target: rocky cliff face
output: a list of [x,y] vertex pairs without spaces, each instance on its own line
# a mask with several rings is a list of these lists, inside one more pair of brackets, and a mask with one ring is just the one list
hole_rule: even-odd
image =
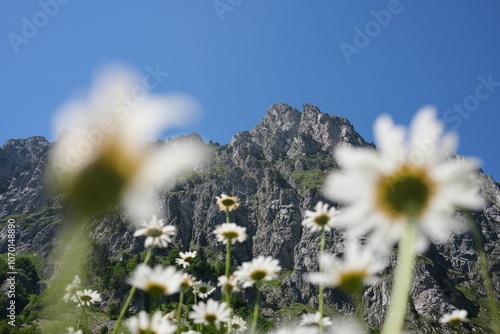
[[[172,221],[180,229],[174,244],[179,250],[199,249],[211,261],[224,261],[225,247],[215,241],[212,232],[217,224],[224,222],[224,216],[216,207],[215,196],[223,193],[238,196],[242,205],[231,217],[234,222],[247,228],[249,239],[244,243],[235,245],[234,265],[258,255],[269,255],[279,260],[284,271],[278,284],[264,286],[264,313],[269,319],[284,323],[296,320],[303,310],[317,309],[317,288],[305,282],[304,273],[317,270],[318,235],[302,229],[301,222],[307,209],[312,209],[318,200],[322,200],[321,187],[326,174],[338,167],[332,155],[338,145],[371,146],[354,129],[347,119],[322,113],[317,107],[307,104],[301,112],[285,104],[277,104],[270,107],[262,121],[251,130],[236,134],[229,145],[207,144],[211,150],[211,157],[203,169],[184,178],[172,188],[163,192],[162,199],[167,221]],[[429,251],[417,259],[416,272],[411,295],[411,307],[408,316],[408,328],[420,333],[447,332],[438,322],[439,317],[454,308],[467,309],[477,332],[481,332],[487,320],[485,309],[485,292],[480,273],[477,253],[470,234],[455,235],[449,244],[430,247]],[[50,144],[42,137],[33,137],[25,140],[9,140],[0,150],[0,226],[3,230],[5,221],[14,217],[19,224],[18,245],[20,253],[35,253],[42,258],[44,279],[50,278],[51,270],[49,256],[56,228],[64,211],[57,198],[46,195],[42,177]],[[473,214],[483,238],[496,291],[500,292],[500,205],[500,185],[487,175],[483,175],[483,193],[489,201],[484,210]],[[118,212],[97,221],[92,237],[110,261],[127,259],[142,251],[142,240],[133,240],[133,228],[123,222],[124,218]],[[367,289],[364,298],[368,322],[374,327],[380,325],[389,299],[395,255],[389,267],[376,285]],[[327,291],[327,312],[333,315],[341,311],[353,311],[348,297],[336,291]],[[343,232],[335,231],[328,236],[326,249],[339,256],[343,253]],[[108,301],[124,298],[121,291],[105,291]],[[2,230],[0,241],[0,253],[6,251],[6,233]],[[243,297],[253,299],[250,292]],[[192,140],[201,140],[196,134]]]

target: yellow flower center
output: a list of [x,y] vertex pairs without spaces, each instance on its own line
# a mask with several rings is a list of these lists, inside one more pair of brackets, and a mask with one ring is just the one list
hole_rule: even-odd
[[229,207],[235,204],[235,201],[231,198],[225,198],[225,199],[221,201],[222,205],[226,207]]
[[363,281],[367,276],[366,270],[362,269],[355,269],[349,270],[341,273],[338,287],[345,292],[352,294],[357,293],[361,289],[363,285]]
[[205,320],[210,323],[213,324],[217,319],[217,315],[213,313],[206,313],[205,316]]
[[238,237],[238,233],[234,231],[225,231],[227,232],[223,232],[222,234],[225,239],[231,240],[237,237]]
[[266,271],[260,270],[256,270],[251,273],[250,278],[254,280],[255,281],[259,281],[266,277],[267,273]]
[[148,283],[145,290],[152,296],[154,297],[158,297],[162,295],[167,291],[167,287],[157,283],[152,282]]
[[148,228],[146,233],[148,237],[156,238],[160,237],[163,233],[161,229],[155,228]]
[[199,287],[199,292],[203,294],[207,293],[208,292],[208,288],[206,286],[203,286]]
[[457,325],[461,323],[462,321],[462,319],[461,319],[457,317],[458,318],[451,318],[449,321],[450,324]]
[[71,201],[81,210],[86,213],[94,213],[113,206],[119,202],[123,192],[137,173],[140,168],[141,161],[140,157],[133,155],[120,143],[115,139],[105,138],[103,144],[98,148],[92,147],[93,150],[99,149],[97,156],[93,161],[71,178],[67,191]]
[[326,214],[323,214],[319,215],[314,218],[314,222],[319,226],[323,227],[327,225],[330,219],[330,216]]
[[150,329],[146,329],[140,328],[142,329],[139,329],[138,333],[141,334],[157,334],[157,331],[155,330]]
[[90,302],[92,299],[93,298],[89,295],[82,295],[78,298],[83,302]]
[[379,179],[376,188],[376,201],[380,209],[388,216],[392,218],[399,218],[404,217],[412,219],[420,216],[425,210],[435,191],[436,186],[433,180],[429,176],[425,169],[407,164],[400,167],[394,174],[383,176]]

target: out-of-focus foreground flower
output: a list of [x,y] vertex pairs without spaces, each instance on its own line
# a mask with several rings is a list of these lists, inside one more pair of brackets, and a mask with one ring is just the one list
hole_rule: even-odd
[[482,208],[483,202],[479,194],[479,181],[476,164],[466,159],[450,159],[449,154],[456,150],[458,143],[457,137],[451,133],[444,134],[444,125],[436,119],[436,111],[431,108],[424,108],[416,114],[408,131],[403,127],[394,125],[390,116],[382,116],[375,122],[375,138],[379,151],[339,146],[335,157],[343,169],[330,175],[324,188],[324,195],[334,201],[349,203],[338,216],[339,222],[349,228],[351,232],[358,235],[374,232],[373,244],[390,247],[401,239],[409,224],[414,224],[417,230],[416,249],[421,252],[427,248],[429,239],[442,242],[447,240],[452,232],[460,228],[460,223],[451,216],[456,208],[477,209]]
[[322,284],[327,287],[334,288],[338,288],[348,293],[354,294],[359,292],[364,285],[371,285],[376,281],[377,275],[386,268],[386,263],[385,259],[378,258],[372,250],[367,248],[361,248],[357,241],[351,240],[347,243],[343,259],[342,261],[335,258],[328,254],[320,254],[319,259],[322,268],[324,268],[324,272],[309,273],[308,280],[314,284]]
[[161,312],[157,311],[150,317],[147,312],[142,311],[137,315],[128,319],[125,324],[132,334],[152,333],[163,334],[172,334],[176,332],[177,326],[173,324],[168,320],[164,319]]
[[76,209],[87,215],[96,213],[122,202],[126,203],[130,213],[138,220],[151,216],[153,204],[149,202],[146,190],[152,186],[160,186],[170,183],[182,172],[193,168],[201,163],[202,151],[201,145],[193,141],[179,140],[170,141],[163,145],[152,145],[146,147],[147,143],[157,139],[164,129],[182,125],[191,119],[197,109],[197,104],[192,100],[184,96],[151,96],[142,85],[137,75],[129,70],[121,68],[113,68],[101,75],[91,88],[87,98],[70,101],[62,107],[55,126],[61,133],[50,154],[50,171],[57,189],[65,194]]

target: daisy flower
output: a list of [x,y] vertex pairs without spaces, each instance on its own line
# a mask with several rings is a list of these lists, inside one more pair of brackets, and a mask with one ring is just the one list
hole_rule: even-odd
[[158,265],[153,268],[140,263],[127,282],[131,285],[149,293],[153,296],[158,297],[162,295],[171,295],[179,292],[182,281],[182,273],[177,271],[172,265],[165,268],[160,265]]
[[196,305],[191,306],[193,310],[189,314],[189,318],[192,319],[195,324],[215,325],[217,329],[220,329],[220,323],[227,323],[230,319],[231,310],[225,302],[219,302],[209,299],[206,303],[200,302]]
[[78,275],[75,275],[74,279],[73,279],[72,283],[68,284],[65,289],[66,293],[63,297],[64,302],[68,302],[74,295],[79,288],[81,283],[81,281]]
[[250,262],[245,262],[233,273],[237,281],[242,283],[242,287],[245,288],[249,287],[256,283],[264,281],[269,281],[277,278],[277,273],[282,269],[279,265],[279,261],[274,259],[270,257],[259,256]]
[[332,324],[332,320],[328,317],[323,317],[322,321],[320,312],[315,312],[317,313],[311,313],[303,314],[299,323],[299,325],[306,326],[318,326],[318,328],[322,322],[323,327],[331,326]]
[[229,242],[234,245],[237,241],[242,242],[247,239],[246,228],[238,226],[234,223],[225,223],[217,226],[213,233],[217,236],[217,240],[225,245]]
[[173,181],[186,170],[191,170],[200,164],[204,155],[201,143],[190,140],[178,140],[162,145],[146,148],[146,144],[158,138],[165,128],[187,124],[199,108],[195,101],[185,96],[153,96],[143,89],[139,97],[134,95],[138,88],[143,88],[141,77],[129,69],[114,67],[101,74],[91,88],[86,98],[68,101],[60,110],[55,122],[57,140],[51,150],[49,157],[49,170],[57,190],[64,193],[75,208],[86,214],[94,214],[113,207],[120,203],[126,204],[127,211],[134,219],[139,220],[149,216],[154,212],[157,196],[146,195],[152,186],[173,185]]
[[181,291],[185,292],[191,288],[195,285],[195,280],[190,274],[184,273],[182,275],[181,283],[180,287]]
[[205,283],[201,281],[194,285],[194,289],[193,293],[196,293],[200,298],[205,299],[211,294],[215,291],[215,287],[208,283]]
[[71,298],[71,300],[77,303],[79,307],[83,305],[84,306],[90,306],[90,305],[101,301],[101,297],[99,293],[95,291],[89,289],[85,289],[82,291],[83,290],[76,291],[75,295]]
[[237,280],[235,279],[234,275],[230,275],[229,278],[227,276],[223,275],[218,277],[218,281],[217,286],[219,286],[223,292],[233,293],[234,292],[238,292],[239,288],[237,284]]
[[72,327],[68,327],[67,330],[67,334],[83,334],[82,330],[74,331],[76,330]]
[[327,254],[320,254],[319,259],[323,272],[312,273],[308,275],[308,280],[312,283],[318,285],[323,284],[323,286],[333,288],[338,288],[348,293],[355,293],[359,291],[363,285],[372,285],[377,279],[376,275],[386,268],[386,262],[378,258],[372,250],[367,248],[361,249],[358,243],[350,240],[347,244],[343,260],[339,260]]
[[236,210],[239,206],[239,201],[238,197],[234,196],[228,196],[225,194],[221,194],[221,196],[216,196],[217,204],[219,207],[220,211],[230,212],[231,211]]
[[172,238],[176,233],[176,227],[171,225],[164,225],[163,219],[158,220],[154,214],[149,222],[143,221],[141,222],[142,228],[138,230],[134,233],[134,237],[142,236],[146,236],[145,247],[156,246],[166,248],[168,244],[172,242]]
[[458,324],[462,322],[468,322],[467,316],[468,312],[465,310],[455,310],[450,313],[446,314],[445,314],[440,318],[439,322],[443,324],[447,323],[450,324]]
[[180,252],[179,254],[180,258],[176,258],[175,261],[178,264],[185,268],[189,266],[191,261],[197,256],[197,251],[192,252],[190,251],[188,252]]
[[305,214],[306,218],[302,222],[302,226],[310,228],[312,232],[324,230],[329,232],[335,225],[335,219],[334,219],[337,214],[337,211],[334,206],[328,209],[328,204],[319,201],[316,205],[314,211],[307,210]]
[[125,321],[125,326],[130,330],[131,334],[153,333],[156,334],[172,334],[176,332],[177,326],[171,323],[170,321],[163,318],[161,311],[156,311],[150,318],[147,312],[141,311],[138,315],[130,318]]
[[447,241],[453,231],[460,229],[460,222],[453,218],[456,207],[476,210],[482,207],[483,201],[479,194],[479,182],[477,168],[471,161],[459,158],[450,160],[448,155],[457,148],[458,138],[452,133],[443,133],[444,125],[436,119],[436,111],[428,107],[419,111],[414,118],[408,131],[403,127],[394,125],[392,119],[388,116],[378,117],[374,127],[374,136],[379,150],[345,147],[337,148],[335,158],[343,168],[342,171],[333,173],[328,177],[323,191],[325,196],[331,200],[348,204],[338,216],[339,222],[348,227],[357,235],[374,232],[374,244],[392,245],[400,240],[410,223],[417,228],[415,247],[417,251],[422,252],[427,248],[429,239],[439,242]]
[[246,324],[246,322],[241,317],[237,316],[234,316],[229,320],[228,325],[228,333],[232,334],[233,333],[238,333],[243,332],[247,329]]

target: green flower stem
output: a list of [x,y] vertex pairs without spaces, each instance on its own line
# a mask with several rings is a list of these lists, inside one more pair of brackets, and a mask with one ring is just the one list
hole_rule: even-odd
[[394,276],[394,280],[389,309],[382,330],[382,334],[400,334],[404,324],[404,316],[405,316],[412,279],[415,255],[414,250],[414,242],[416,238],[416,233],[417,227],[415,222],[410,221],[399,245],[398,260]]
[[[228,279],[229,281],[229,275],[231,259],[231,255],[232,247],[231,240],[228,240],[227,244],[226,253],[226,260],[225,275]],[[230,301],[230,295],[229,291],[224,291],[226,302],[229,308],[231,306]],[[229,224],[229,212],[226,208],[226,224]]]
[[182,291],[180,292],[179,303],[177,313],[177,333],[181,333],[180,332],[181,326],[180,328],[181,315],[183,303],[184,292]]
[[470,228],[476,245],[485,288],[488,298],[488,306],[490,313],[490,325],[493,333],[500,333],[500,315],[491,280],[488,269],[488,265],[486,256],[484,252],[484,246],[482,240],[481,234],[478,228],[474,219],[471,215],[470,212],[466,211],[465,214],[469,223]]
[[84,324],[85,332],[86,332],[90,331],[88,329],[88,319],[86,311],[86,306],[84,305],[82,305],[82,312],[84,320]]
[[81,305],[82,311],[77,324],[77,332],[80,328],[81,321],[83,318],[84,322],[84,327],[83,327],[86,334],[88,331],[88,320],[86,312],[85,305],[79,302],[80,307]]
[[[197,298],[197,294],[198,293],[194,292],[194,305],[197,305],[198,303]],[[202,325],[201,324],[197,324],[197,331],[201,332],[202,328]]]
[[[225,275],[229,281],[229,274],[231,258],[231,253],[232,249],[231,244],[231,240],[228,240],[227,246],[226,257],[226,262]],[[225,291],[224,293],[226,298],[226,301],[228,305],[229,308],[230,306],[230,295],[229,291]]]
[[260,300],[260,284],[257,284],[256,286],[257,290],[256,301],[255,301],[253,317],[251,332],[251,334],[254,334],[256,329],[258,317]]
[[356,316],[361,324],[365,324],[364,313],[364,308],[362,299],[363,297],[363,289],[362,289],[358,292],[352,294],[354,295],[352,295],[355,307]]
[[[319,328],[320,334],[323,334],[324,330],[323,322],[324,314],[324,287],[323,283],[319,283],[319,303],[320,323]],[[320,252],[320,256],[322,256],[324,252],[325,246],[326,232],[324,228],[323,228],[321,233]],[[320,273],[323,273],[324,269],[322,264],[320,260]]]
[[[136,290],[136,286],[133,286],[130,291],[125,303],[122,308],[118,318],[113,328],[112,334],[116,334],[117,333],[120,326],[122,320],[129,306],[134,295]],[[152,254],[152,248],[149,248],[145,258],[143,262],[143,264],[147,264]]]

